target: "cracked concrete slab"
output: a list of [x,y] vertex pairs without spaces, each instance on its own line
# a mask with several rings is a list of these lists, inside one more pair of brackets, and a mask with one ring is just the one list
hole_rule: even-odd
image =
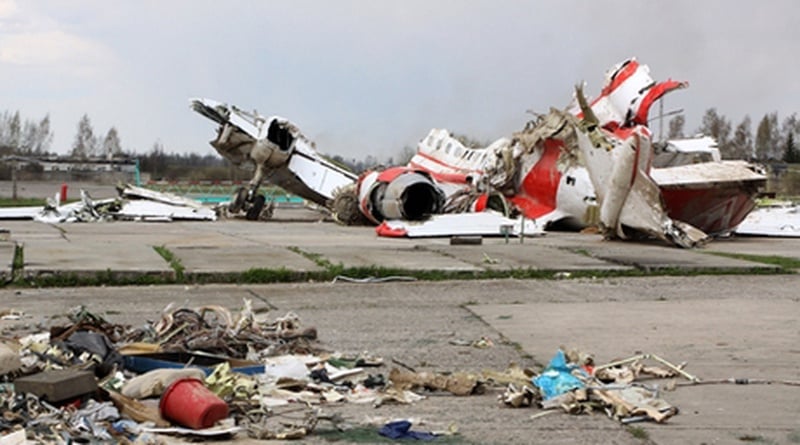
[[363,267],[378,266],[391,269],[420,270],[463,271],[479,271],[483,269],[467,262],[419,247],[394,248],[390,249],[371,249],[356,245],[343,246],[314,246],[304,247],[302,251],[320,255],[334,265],[341,264],[345,267]]
[[612,263],[562,249],[539,244],[534,240],[529,240],[522,244],[516,241],[507,243],[487,243],[475,246],[456,246],[434,245],[427,248],[444,254],[479,267],[494,270],[522,269],[543,270],[575,271],[586,270],[598,270],[602,271],[631,269],[632,267]]
[[[797,318],[800,312],[797,300],[782,298],[759,299],[734,297],[725,300],[705,299],[686,301],[604,301],[581,303],[551,303],[487,305],[469,306],[476,314],[526,351],[541,359],[551,356],[559,346],[574,347],[594,354],[596,363],[600,364],[642,353],[653,353],[676,363],[687,361],[686,371],[704,380],[737,378],[787,380],[800,381],[797,343],[800,339]],[[680,387],[676,391],[663,393],[663,397],[682,411],[663,425],[648,423],[637,424],[657,443],[735,443],[739,437],[758,436],[771,443],[788,443],[788,435],[795,431],[800,420],[800,399],[797,388],[775,385],[717,385]]]
[[634,243],[626,243],[617,241],[607,243],[603,245],[596,245],[586,246],[585,250],[593,257],[618,264],[631,265],[646,270],[670,269],[693,270],[713,269],[742,270],[761,269],[765,270],[774,269],[774,266],[748,261],[730,258],[703,253],[702,249],[695,250],[677,249],[673,247]]
[[24,267],[24,275],[31,276],[61,274],[92,275],[109,271],[129,275],[168,275],[173,272],[172,268],[151,246],[135,243],[121,243],[112,241],[93,241],[71,242],[63,240],[30,240],[24,243],[23,249],[25,262]]
[[751,237],[741,236],[716,240],[706,246],[704,250],[716,252],[768,256],[780,256],[790,258],[800,259],[800,238]]
[[283,269],[302,272],[321,271],[325,269],[312,261],[288,249],[280,247],[257,245],[223,247],[223,246],[197,245],[193,246],[166,246],[177,257],[185,268],[186,273],[202,274],[221,273],[241,273],[253,268],[270,269],[274,270]]

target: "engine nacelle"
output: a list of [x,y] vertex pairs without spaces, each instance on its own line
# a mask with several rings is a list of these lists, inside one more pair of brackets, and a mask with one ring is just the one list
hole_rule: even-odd
[[359,209],[372,223],[379,224],[385,220],[402,220],[417,221],[427,219],[430,215],[441,213],[445,202],[445,196],[442,190],[438,187],[427,173],[407,167],[395,167],[380,171],[373,171],[366,174],[359,179],[358,188]]

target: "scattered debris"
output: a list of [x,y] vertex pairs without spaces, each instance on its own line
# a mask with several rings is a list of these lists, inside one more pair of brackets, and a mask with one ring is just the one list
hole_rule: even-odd
[[321,414],[319,407],[334,403],[366,403],[379,407],[387,403],[416,403],[426,397],[411,391],[412,386],[466,395],[475,392],[479,385],[476,376],[458,373],[447,377],[421,374],[408,381],[395,383],[378,373],[366,373],[366,368],[383,366],[383,359],[366,354],[348,355],[327,352],[316,344],[316,329],[303,327],[298,315],[291,313],[268,320],[265,313],[253,311],[251,302],[246,299],[239,313],[214,305],[192,308],[167,306],[158,320],[136,328],[113,323],[81,306],[66,314],[70,324],[51,326],[47,332],[35,333],[14,340],[8,347],[4,375],[15,383],[0,393],[0,407],[8,414],[0,424],[0,433],[12,433],[37,442],[73,441],[116,442],[122,439],[139,443],[164,443],[161,434],[189,435],[195,440],[229,437],[241,432],[255,439],[298,439],[312,433],[321,419],[341,424],[341,419]]
[[36,221],[51,224],[73,222],[90,222],[120,220],[128,221],[167,222],[176,220],[214,221],[218,218],[214,210],[194,200],[168,193],[157,192],[130,185],[119,185],[117,189],[119,197],[97,200],[92,199],[87,192],[81,190],[81,200],[73,203],[61,203],[58,193],[54,198],[48,198],[45,207],[8,208],[0,210],[0,219],[32,219]]
[[405,389],[421,389],[446,391],[455,395],[464,396],[472,394],[482,393],[485,389],[484,383],[479,376],[467,373],[459,372],[447,375],[428,372],[415,372],[405,371],[394,368],[389,372],[389,379],[396,388]]
[[534,401],[538,398],[538,394],[534,389],[527,385],[523,385],[521,388],[517,388],[514,384],[509,384],[504,393],[499,397],[502,402],[507,405],[516,408],[527,406],[531,406]]
[[[676,366],[653,354],[642,354],[626,359],[595,367],[593,357],[574,351],[566,352],[559,350],[542,373],[531,380],[536,389],[525,386],[519,389],[511,383],[499,400],[511,407],[530,406],[535,400],[544,410],[559,409],[571,414],[579,414],[600,410],[623,423],[651,420],[661,423],[677,413],[678,409],[659,397],[659,391],[636,381],[644,375],[656,378],[669,378],[679,375],[694,383],[699,380],[682,370],[682,366]],[[643,365],[642,360],[652,359],[668,367],[664,368]]]
[[[322,413],[321,408],[339,403],[362,403],[378,408],[388,403],[414,404],[437,392],[463,397],[483,393],[489,388],[504,389],[497,399],[504,405],[515,408],[538,406],[546,411],[532,415],[531,420],[558,411],[574,414],[601,412],[623,423],[646,421],[665,422],[679,410],[664,400],[650,380],[684,378],[685,384],[663,385],[667,387],[709,384],[783,384],[800,387],[800,382],[751,379],[701,380],[684,370],[685,364],[674,364],[654,354],[643,354],[597,366],[592,355],[572,350],[559,350],[542,373],[512,365],[503,371],[461,372],[420,372],[393,357],[392,362],[402,367],[381,375],[382,359],[364,353],[348,355],[326,351],[316,343],[316,329],[304,328],[297,313],[269,319],[264,312],[254,312],[250,300],[245,300],[239,312],[212,305],[192,309],[167,306],[158,320],[137,328],[112,323],[80,306],[67,314],[70,324],[53,326],[47,331],[12,340],[3,358],[5,379],[14,383],[0,385],[0,408],[5,413],[0,422],[3,441],[165,443],[164,434],[187,436],[193,440],[228,438],[240,433],[255,439],[295,440],[312,434],[321,420],[343,429],[343,418]],[[411,431],[412,419],[382,423],[385,437],[426,438],[458,432],[452,424],[445,432]],[[492,345],[488,336],[478,340],[450,343],[480,348]]]

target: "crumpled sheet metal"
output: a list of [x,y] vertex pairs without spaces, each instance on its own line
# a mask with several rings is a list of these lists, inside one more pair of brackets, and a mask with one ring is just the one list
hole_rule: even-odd
[[0,392],[0,407],[4,414],[0,420],[0,431],[4,432],[16,428],[24,428],[27,437],[35,443],[68,443],[79,440],[87,443],[92,442],[102,442],[107,443],[120,441],[112,428],[112,423],[120,418],[119,412],[112,402],[98,402],[91,399],[78,409],[62,407],[57,408],[39,399],[32,395],[16,394],[12,392]]
[[561,170],[577,166],[585,166],[595,191],[599,207],[599,221],[604,234],[611,238],[627,239],[631,237],[626,228],[659,238],[682,247],[693,247],[704,243],[709,239],[703,232],[684,223],[674,221],[668,216],[663,204],[658,186],[649,174],[653,153],[648,129],[642,126],[631,128],[623,139],[598,127],[592,111],[585,102],[582,91],[577,89],[578,100],[583,104],[584,118],[580,120],[568,112],[552,109],[549,114],[540,117],[514,137],[521,148],[512,151],[524,154],[543,144],[546,139],[561,141],[561,152],[557,164]]
[[[203,205],[198,201],[167,193],[158,192],[134,186],[128,184],[117,189],[119,196],[115,198],[96,200],[92,199],[86,191],[80,190],[81,200],[73,203],[63,204],[57,198],[48,198],[47,204],[36,212],[29,213],[34,221],[51,224],[73,222],[94,222],[116,220],[143,221],[154,221],[158,222],[180,220],[213,221],[217,219],[217,215],[213,209]],[[8,216],[13,217],[13,213]]]

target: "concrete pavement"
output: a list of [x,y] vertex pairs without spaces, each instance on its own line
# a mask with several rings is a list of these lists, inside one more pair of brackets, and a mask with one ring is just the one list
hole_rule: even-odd
[[[420,363],[440,362],[453,332],[464,336],[465,309],[483,320],[468,335],[479,335],[484,325],[544,364],[559,345],[582,348],[603,362],[641,352],[658,354],[674,361],[689,361],[688,370],[703,379],[737,377],[798,380],[799,302],[795,294],[799,282],[795,275],[757,276],[700,276],[586,279],[582,280],[506,280],[467,282],[395,284],[371,288],[300,285],[279,285],[250,288],[162,286],[148,288],[146,299],[134,288],[33,289],[0,291],[3,303],[26,312],[53,316],[78,303],[106,307],[135,322],[159,312],[166,300],[199,295],[207,301],[233,305],[244,295],[267,295],[271,304],[316,318],[333,344],[357,350],[362,347],[384,355],[418,354]],[[53,226],[25,221],[1,221],[0,227],[10,231],[9,241],[0,243],[0,253],[5,259],[4,275],[11,276],[15,244],[23,246],[23,276],[118,274],[133,277],[140,275],[174,276],[175,270],[153,247],[164,247],[180,261],[186,275],[236,274],[252,268],[303,273],[323,271],[331,267],[382,267],[399,271],[440,270],[466,272],[536,270],[568,273],[583,272],[682,270],[689,275],[710,270],[749,273],[772,266],[712,255],[708,252],[746,253],[800,258],[800,240],[751,238],[716,240],[703,249],[684,250],[655,243],[609,242],[594,234],[556,233],[526,240],[485,238],[480,246],[451,245],[447,239],[379,239],[370,227],[343,227],[317,220],[319,215],[295,208],[272,222],[228,220],[214,222],[65,224]],[[682,410],[666,425],[640,424],[654,443],[736,443],[754,438],[767,443],[800,443],[798,389],[778,385],[720,386],[681,388],[664,396]],[[523,438],[527,428],[547,443],[605,443],[630,443],[629,436],[618,440],[613,422],[596,415],[592,420],[554,418],[525,423],[528,415],[499,410],[464,432],[481,443],[479,428],[494,428],[514,415],[516,437]],[[575,437],[553,433],[566,425]],[[452,353],[452,360],[467,359],[463,350]],[[505,364],[506,357],[485,363]],[[590,432],[579,432],[585,425],[592,425]],[[351,321],[361,311],[357,324]]]
[[62,274],[89,276],[110,272],[120,276],[152,275],[171,276],[174,268],[156,252],[155,247],[163,247],[179,260],[185,274],[234,274],[253,269],[311,272],[324,270],[325,265],[347,268],[379,267],[402,271],[433,270],[471,272],[527,270],[562,272],[679,269],[689,271],[717,270],[742,271],[771,268],[763,264],[711,255],[707,252],[716,251],[768,254],[778,248],[785,255],[798,256],[800,240],[776,240],[744,238],[714,241],[705,249],[683,250],[657,243],[604,241],[599,235],[551,232],[542,237],[519,239],[484,238],[482,244],[473,246],[451,245],[446,238],[418,239],[394,239],[377,237],[372,227],[345,227],[319,220],[319,214],[303,209],[282,209],[277,213],[292,221],[254,222],[236,219],[211,222],[138,223],[130,222],[61,224],[56,226],[26,221],[1,221],[0,227],[10,231],[10,240],[0,244],[0,253],[5,259],[4,275],[10,275],[15,243],[23,247],[24,267],[18,272],[29,278]]

